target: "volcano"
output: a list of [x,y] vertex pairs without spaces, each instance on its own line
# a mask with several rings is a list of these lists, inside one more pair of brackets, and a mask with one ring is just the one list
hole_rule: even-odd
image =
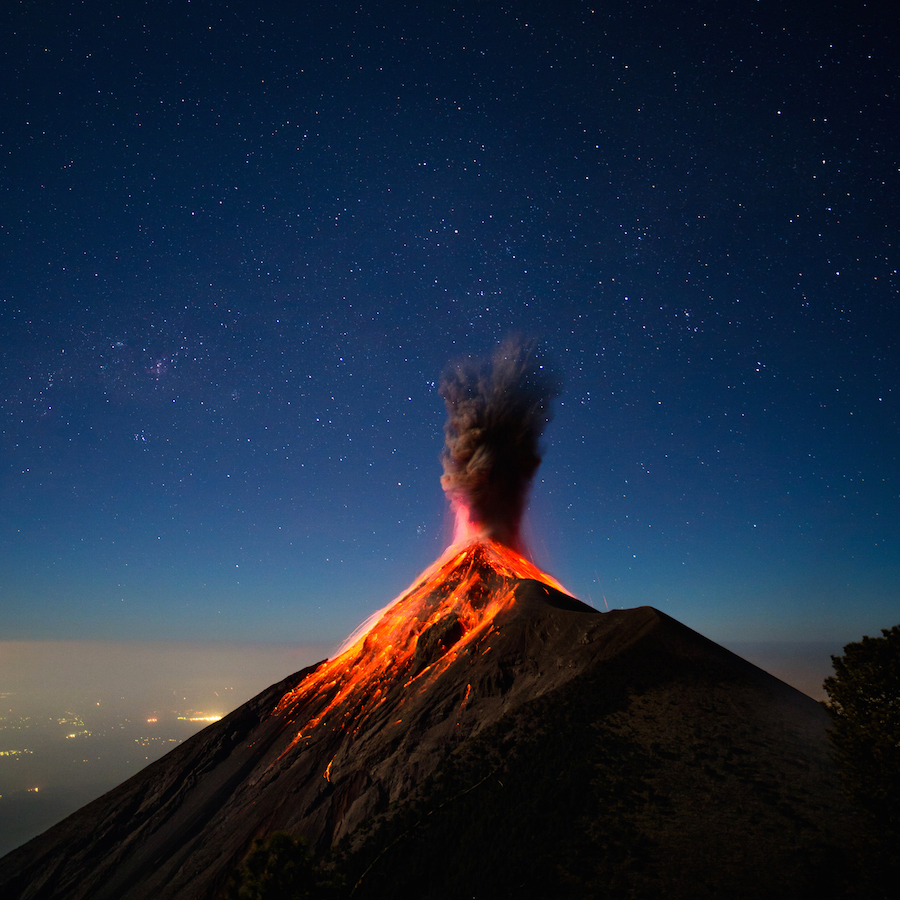
[[255,839],[278,830],[305,837],[318,855],[331,857],[354,898],[560,897],[816,897],[835,884],[852,824],[826,742],[827,715],[813,700],[651,607],[601,613],[577,600],[517,551],[488,537],[457,543],[336,656],[274,685],[119,786],[0,860],[0,891],[5,899],[214,900]]
[[650,607],[601,613],[577,600],[525,556],[519,530],[530,484],[541,459],[539,443],[558,387],[533,345],[511,340],[499,345],[489,365],[463,360],[445,374],[439,389],[448,410],[441,484],[456,516],[455,542],[409,589],[366,624],[336,655],[273,686],[102,797],[0,860],[0,889],[5,900],[217,900],[255,840],[280,831],[305,839],[356,899],[451,900],[477,898],[796,898],[833,893],[852,823],[826,743],[827,714],[816,702]]

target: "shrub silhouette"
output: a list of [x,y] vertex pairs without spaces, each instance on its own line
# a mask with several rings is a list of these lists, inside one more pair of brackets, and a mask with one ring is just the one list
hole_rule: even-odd
[[900,878],[900,629],[900,624],[889,630],[883,629],[881,638],[863,637],[862,641],[845,645],[843,657],[831,657],[836,674],[825,680],[824,687],[831,700],[826,706],[834,724],[829,733],[841,771],[844,790],[863,815],[863,827],[857,849],[869,896],[893,896]]
[[338,897],[340,881],[316,863],[305,839],[296,838],[284,832],[275,831],[264,839],[257,839],[238,872],[231,879],[226,894],[227,900],[324,900]]

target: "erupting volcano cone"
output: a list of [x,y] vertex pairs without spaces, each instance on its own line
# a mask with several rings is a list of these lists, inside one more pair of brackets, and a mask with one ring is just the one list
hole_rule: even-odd
[[826,741],[827,717],[817,703],[650,607],[601,613],[562,592],[553,580],[511,549],[490,540],[454,546],[339,655],[272,687],[124,783],[0,861],[0,893],[9,900],[215,900],[255,838],[279,829],[306,838],[320,855],[334,851],[354,898],[394,898],[665,896],[681,898],[809,896],[819,867],[832,872],[843,851],[850,822]]

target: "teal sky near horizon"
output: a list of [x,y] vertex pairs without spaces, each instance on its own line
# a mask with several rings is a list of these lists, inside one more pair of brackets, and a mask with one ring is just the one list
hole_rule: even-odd
[[161,2],[118,7],[57,1],[5,9],[1,69],[8,94],[0,197],[0,638],[6,640],[278,642],[332,646],[409,584],[444,548],[451,534],[439,481],[444,411],[436,386],[443,368],[463,355],[485,356],[511,332],[535,337],[562,380],[525,530],[536,561],[597,609],[652,605],[718,642],[814,641],[837,647],[896,624],[900,607],[900,467],[898,463],[898,310],[897,25],[856,4],[688,4],[585,3],[304,5]]

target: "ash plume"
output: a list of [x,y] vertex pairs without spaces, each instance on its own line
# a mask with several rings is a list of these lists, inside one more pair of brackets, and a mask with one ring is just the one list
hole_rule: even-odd
[[522,553],[519,530],[532,479],[541,461],[539,439],[552,416],[551,405],[559,390],[556,379],[538,357],[535,343],[508,338],[495,352],[489,361],[475,362],[467,360],[451,367],[442,376],[439,392],[446,405],[448,417],[445,427],[445,446],[441,456],[443,467],[442,486],[450,501],[457,518],[455,541],[478,534],[490,537]]

